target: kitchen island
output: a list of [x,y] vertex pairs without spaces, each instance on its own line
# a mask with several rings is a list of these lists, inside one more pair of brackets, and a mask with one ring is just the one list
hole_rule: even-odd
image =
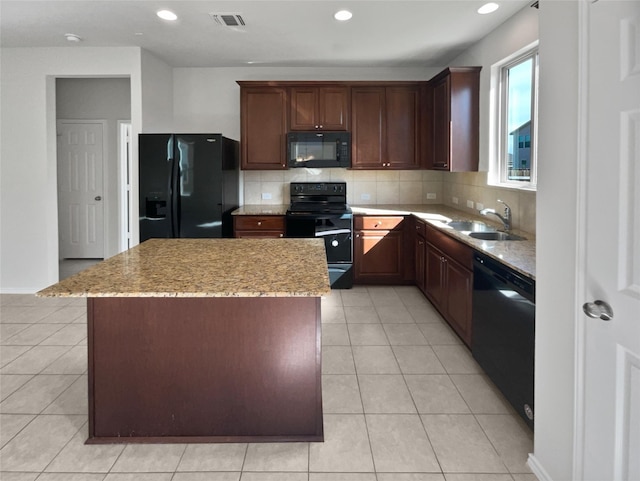
[[87,297],[89,408],[89,443],[134,442],[230,442],[323,441],[321,382],[321,336],[320,297],[330,292],[323,241],[314,239],[152,239],[41,291],[37,295]]

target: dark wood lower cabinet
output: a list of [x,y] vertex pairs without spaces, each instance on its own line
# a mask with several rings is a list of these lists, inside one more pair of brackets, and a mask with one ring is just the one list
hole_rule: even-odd
[[[430,242],[426,241],[425,264],[425,293],[428,298],[467,346],[471,345],[472,326],[471,321],[472,312],[471,308],[473,288],[473,274],[470,263],[472,249],[455,240],[448,238],[440,244],[441,250]],[[438,236],[432,236],[432,240],[439,241]],[[458,254],[454,259],[453,253]],[[439,236],[445,235],[438,232]],[[444,252],[445,248],[449,252]]]
[[417,287],[424,293],[426,287],[425,283],[426,277],[425,278],[426,264],[426,242],[423,236],[416,235],[414,246],[415,274],[415,282]]
[[323,427],[321,385],[320,298],[235,298],[231,297],[187,298],[98,298],[88,298],[89,410],[89,443],[323,441]]
[[403,275],[403,236],[401,231],[356,231],[354,241],[355,261],[355,281],[365,283],[401,283]]
[[446,286],[447,294],[446,311],[447,319],[451,326],[469,347],[471,345],[472,319],[472,313],[471,306],[472,302],[473,276],[472,272],[462,266],[450,258],[447,262],[446,275]]
[[362,284],[409,284],[414,282],[414,266],[413,237],[406,232],[413,223],[411,219],[400,216],[363,216],[359,215],[354,217],[354,282]]
[[281,215],[265,215],[261,216],[255,215],[239,215],[234,217],[234,237],[239,238],[283,238],[285,235],[285,217]]
[[444,256],[442,252],[430,244],[426,244],[425,253],[425,293],[427,296],[437,308],[441,309],[444,304],[446,286]]

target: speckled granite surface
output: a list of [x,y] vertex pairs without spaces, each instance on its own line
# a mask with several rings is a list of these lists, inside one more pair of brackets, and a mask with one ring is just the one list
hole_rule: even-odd
[[233,211],[232,211],[231,215],[285,215],[289,205],[244,205]]
[[328,294],[330,290],[324,243],[322,239],[152,239],[64,280],[37,293],[38,296],[63,297],[313,297]]
[[515,230],[512,233],[525,237],[527,240],[517,241],[488,241],[471,238],[466,234],[449,228],[445,223],[451,220],[475,220],[499,228],[503,228],[500,224],[494,222],[485,216],[469,214],[444,205],[432,204],[424,205],[365,205],[351,206],[354,214],[375,215],[414,215],[441,229],[441,231],[461,241],[479,251],[502,262],[517,271],[535,280],[535,237],[531,234]]

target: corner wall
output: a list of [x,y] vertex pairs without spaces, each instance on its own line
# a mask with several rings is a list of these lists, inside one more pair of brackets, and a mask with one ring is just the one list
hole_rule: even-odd
[[560,481],[576,479],[574,470],[575,386],[575,320],[582,317],[576,312],[581,304],[576,298],[578,237],[579,232],[576,220],[578,211],[578,182],[579,60],[580,1],[540,1],[540,63],[539,152],[537,240],[536,366],[535,370],[536,384],[535,400],[536,422],[534,441],[534,455],[530,463],[541,481],[551,480]]
[[131,116],[133,131],[139,133],[141,126],[141,81],[139,48],[117,48],[65,47],[61,48],[2,48],[1,55],[0,101],[2,105],[0,120],[0,266],[0,291],[4,293],[32,293],[58,281],[58,239],[55,102],[55,77],[129,77],[131,81]]

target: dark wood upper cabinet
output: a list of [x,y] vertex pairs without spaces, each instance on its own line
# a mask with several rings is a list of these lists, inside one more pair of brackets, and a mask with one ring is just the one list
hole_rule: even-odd
[[420,167],[420,136],[419,132],[420,124],[420,91],[418,85],[408,86],[386,87],[386,114],[387,132],[386,145],[388,167],[402,169],[412,169]]
[[286,169],[286,145],[285,140],[288,122],[287,115],[288,105],[287,88],[267,85],[263,86],[243,86],[242,82],[238,82],[241,86],[241,168],[247,170],[263,170]]
[[411,169],[420,167],[420,84],[405,85],[354,86],[351,91],[352,135],[352,169]]
[[317,87],[311,86],[290,87],[290,130],[310,131],[315,130],[340,131],[349,130],[349,90],[347,86],[334,85]]
[[440,73],[430,80],[432,96],[431,139],[431,155],[427,160],[427,168],[436,170],[455,171],[477,171],[479,156],[479,84],[481,67],[451,67]]
[[352,140],[352,169],[395,169],[399,170],[423,168],[450,171],[477,171],[479,154],[479,76],[481,67],[450,67],[428,81],[418,82],[333,81],[329,82],[263,81],[238,81],[241,88],[241,148],[243,169],[286,169],[286,132],[291,131],[350,131]]
[[352,139],[352,169],[376,169],[383,168],[386,161],[385,151],[386,141],[386,123],[385,119],[386,103],[385,87],[370,87],[361,86],[352,88],[351,95],[352,103],[351,107],[352,121],[351,129]]

